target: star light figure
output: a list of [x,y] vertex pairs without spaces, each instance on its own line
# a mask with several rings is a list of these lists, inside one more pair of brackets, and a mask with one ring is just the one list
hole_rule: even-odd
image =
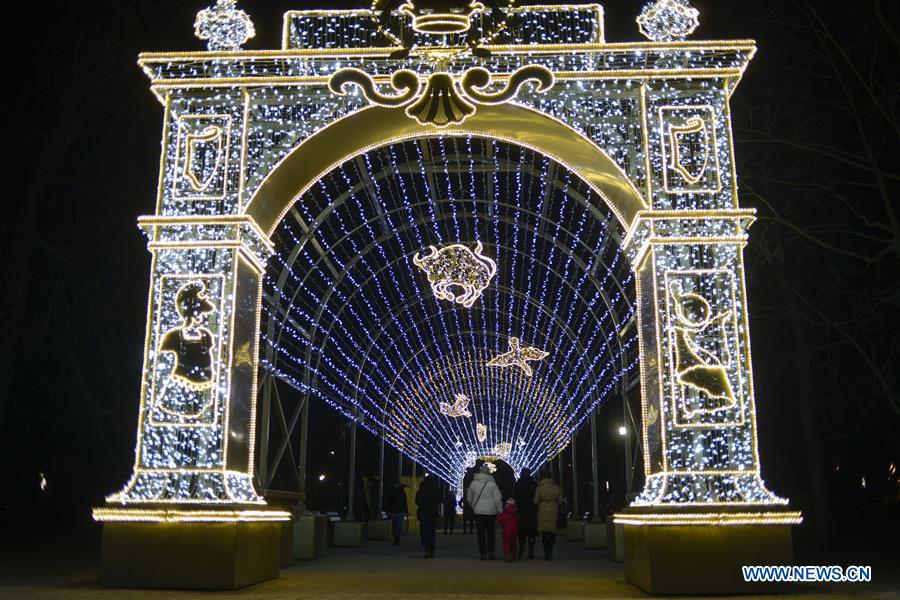
[[472,413],[468,409],[468,405],[470,404],[470,400],[465,394],[456,394],[454,404],[450,404],[445,402],[440,402],[439,405],[440,412],[445,415],[452,418],[461,417],[471,417]]
[[538,361],[543,359],[549,355],[549,353],[532,346],[520,348],[520,340],[516,337],[511,337],[509,341],[511,350],[494,358],[487,363],[488,366],[505,367],[518,366],[524,373],[527,377],[531,377],[533,373],[531,366],[527,364],[527,361]]
[[216,5],[202,10],[197,15],[194,26],[195,36],[202,40],[207,40],[207,48],[211,51],[237,51],[249,39],[255,37],[255,28],[249,16],[242,10],[235,8],[236,0],[217,0]]
[[657,0],[644,6],[636,21],[642,34],[652,41],[661,42],[667,42],[684,39],[695,31],[699,24],[699,11],[689,5],[688,0]]

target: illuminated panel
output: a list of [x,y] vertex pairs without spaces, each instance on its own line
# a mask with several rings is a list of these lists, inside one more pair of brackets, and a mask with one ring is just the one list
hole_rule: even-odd
[[[306,10],[285,12],[283,48],[288,49],[327,49],[331,50],[388,47],[394,45],[393,36],[382,34],[368,9],[358,10]],[[514,8],[511,13],[522,18],[517,25],[497,35],[492,43],[525,45],[532,44],[598,43],[603,41],[603,11],[599,4],[588,5],[550,6],[526,6]],[[417,46],[449,45],[462,46],[466,45],[466,35],[461,33],[436,37],[416,32],[412,38]],[[393,12],[386,29],[395,36],[412,27],[411,18],[409,12]],[[491,27],[491,15],[480,12],[473,15],[474,28],[478,31]]]

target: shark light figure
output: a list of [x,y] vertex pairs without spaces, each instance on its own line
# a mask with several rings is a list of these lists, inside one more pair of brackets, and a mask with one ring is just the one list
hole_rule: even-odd
[[452,418],[461,417],[471,417],[472,413],[468,409],[468,405],[470,404],[470,400],[465,394],[455,394],[455,401],[452,405],[445,402],[440,402],[439,405],[440,412],[445,415]]

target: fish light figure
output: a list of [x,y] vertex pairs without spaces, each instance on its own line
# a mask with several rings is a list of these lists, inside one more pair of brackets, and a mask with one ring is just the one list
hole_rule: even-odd
[[[479,240],[476,244],[474,251],[461,244],[453,244],[439,250],[433,246],[429,246],[430,253],[423,256],[417,253],[413,258],[413,263],[427,274],[428,280],[436,297],[454,302],[470,308],[488,286],[497,272],[497,265],[492,259],[482,254],[483,246]],[[462,288],[462,294],[454,293],[454,288]]]
[[509,341],[511,350],[494,358],[487,363],[488,366],[501,367],[507,367],[516,366],[520,368],[526,376],[531,377],[533,373],[532,367],[526,363],[529,361],[538,361],[543,359],[550,354],[535,347],[520,347],[520,340],[516,337],[511,337]]
[[676,322],[680,323],[674,327],[675,369],[678,383],[701,392],[706,396],[701,407],[687,411],[687,415],[690,419],[696,413],[711,413],[736,406],[737,401],[729,380],[728,365],[730,358],[727,354],[727,340],[722,332],[722,345],[726,350],[725,361],[699,345],[698,338],[710,327],[719,325],[732,315],[731,310],[715,315],[710,304],[704,297],[692,292],[685,292],[680,282],[673,282],[670,288],[670,295],[674,301]]
[[456,394],[454,404],[442,402],[439,403],[439,408],[441,413],[449,417],[455,418],[458,417],[471,417],[472,413],[468,409],[468,405],[470,404],[470,400],[465,394]]
[[493,450],[493,454],[504,460],[509,457],[512,449],[512,444],[508,442],[502,442],[496,446]]

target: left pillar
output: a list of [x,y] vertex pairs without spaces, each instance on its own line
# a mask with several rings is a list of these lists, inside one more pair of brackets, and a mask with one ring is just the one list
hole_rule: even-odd
[[122,490],[106,498],[106,507],[94,509],[94,518],[103,524],[101,586],[232,589],[278,576],[281,529],[290,513],[268,508],[253,484],[261,279],[271,249],[267,238],[247,216],[175,216],[142,218],[138,221],[150,240],[148,246],[153,255],[134,472]]

